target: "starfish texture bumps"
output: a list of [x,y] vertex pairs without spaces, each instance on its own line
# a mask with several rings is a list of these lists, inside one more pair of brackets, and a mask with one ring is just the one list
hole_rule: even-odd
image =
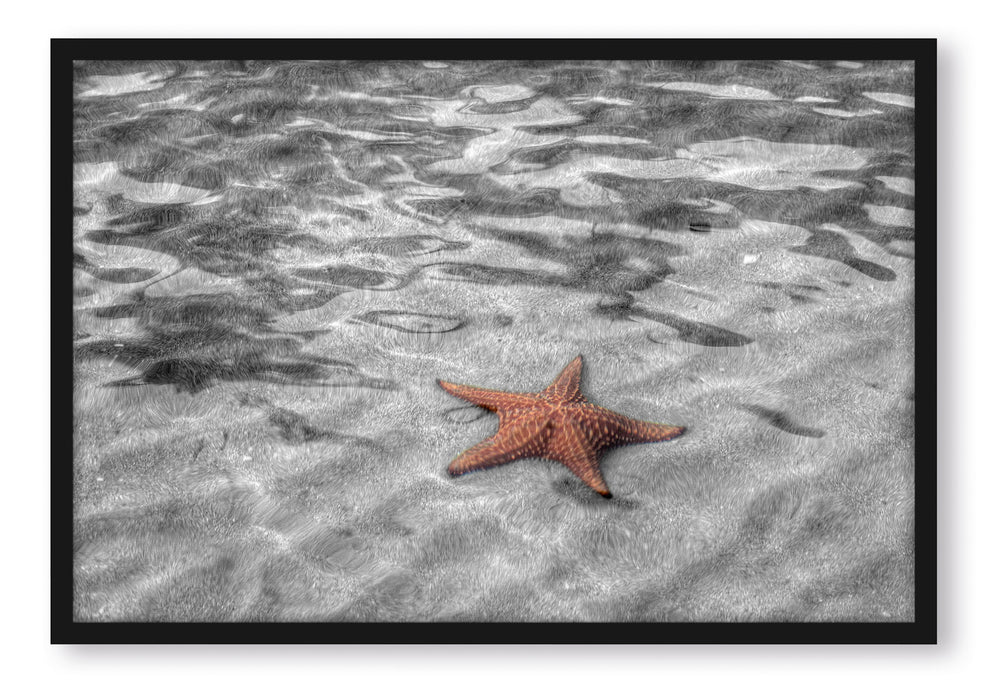
[[685,432],[685,427],[635,420],[591,403],[581,394],[580,387],[583,357],[579,356],[570,362],[549,387],[537,393],[513,393],[455,384],[438,379],[438,384],[448,393],[496,413],[499,419],[499,428],[496,434],[461,453],[449,466],[449,474],[455,476],[525,458],[541,458],[561,462],[586,484],[604,497],[611,498],[611,494],[600,471],[600,454],[609,448],[638,443],[667,441]]

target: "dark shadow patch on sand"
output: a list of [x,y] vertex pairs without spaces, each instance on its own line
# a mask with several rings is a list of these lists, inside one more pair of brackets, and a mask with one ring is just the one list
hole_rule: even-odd
[[395,382],[364,375],[353,363],[327,358],[303,351],[304,343],[313,337],[310,333],[282,333],[272,330],[270,324],[280,313],[269,295],[193,295],[173,297],[150,297],[138,292],[127,302],[97,309],[95,315],[106,318],[135,318],[144,330],[143,336],[96,341],[76,345],[76,358],[109,357],[140,370],[141,375],[110,384],[123,387],[147,384],[170,384],[195,394],[219,381],[257,380],[266,382],[315,386],[350,386],[383,389],[395,389]]
[[456,280],[500,286],[513,284],[539,286],[549,286],[554,282],[551,275],[516,268],[491,266],[482,264],[464,263],[438,263],[434,265],[425,266],[436,268],[441,274],[446,276],[437,279]]
[[812,294],[825,291],[822,287],[811,285],[768,283],[758,283],[758,286],[769,289],[782,291],[790,300],[796,304],[803,305],[807,304],[820,303]]
[[804,245],[791,247],[787,250],[804,255],[813,256],[840,262],[865,275],[879,281],[888,282],[896,280],[896,273],[891,269],[857,256],[854,248],[842,235],[836,232],[820,230],[812,233]]
[[766,289],[783,291],[792,299],[798,297],[803,301],[813,301],[813,299],[805,294],[807,292],[815,293],[820,292],[825,292],[825,289],[817,285],[795,284],[785,284],[773,282],[760,282],[756,285]]
[[590,236],[564,236],[562,241],[535,231],[526,231],[502,229],[490,226],[475,226],[472,230],[477,234],[523,248],[532,255],[576,269],[599,265],[603,262],[625,262],[634,257],[643,257],[656,268],[663,268],[667,262],[667,258],[686,254],[687,250],[683,246],[657,238],[628,236],[609,229],[606,225],[594,224]]
[[439,236],[427,235],[409,235],[405,236],[365,238],[355,240],[353,244],[355,248],[371,253],[387,255],[393,257],[417,256],[452,250],[463,250],[470,246],[467,242],[447,240]]
[[[711,347],[740,347],[752,343],[753,339],[741,334],[713,325],[689,320],[668,312],[648,310],[634,303],[631,294],[624,297],[601,300],[596,307],[597,313],[613,320],[633,321],[642,318],[664,324],[674,329],[678,334],[678,340],[693,344]],[[658,340],[647,332],[648,340],[660,344],[666,341]]]
[[295,168],[285,181],[295,189],[310,189],[325,191],[329,190],[340,196],[353,196],[361,194],[362,188],[344,179],[338,168],[326,163],[316,163]]
[[207,190],[217,190],[227,186],[228,174],[221,168],[203,161],[204,155],[191,148],[179,147],[169,143],[154,147],[133,151],[131,160],[126,166],[121,168],[121,173],[127,177],[142,182],[175,184]]
[[816,438],[816,439],[824,437],[826,432],[822,430],[802,425],[793,421],[782,411],[772,409],[752,404],[744,404],[742,407],[748,411],[764,419],[773,427],[791,434],[803,437]]
[[91,262],[81,252],[73,251],[73,266],[88,273],[101,281],[120,284],[131,284],[145,281],[159,274],[160,270],[133,267],[115,268],[100,266]]
[[190,358],[172,358],[154,362],[136,377],[109,383],[105,386],[122,387],[149,385],[174,385],[176,389],[195,393],[209,388],[219,381],[271,380],[286,384],[298,382],[305,384],[314,383],[322,376],[315,365],[299,363],[273,363],[257,359],[246,358],[237,364],[220,360],[201,360]]
[[152,269],[128,267],[129,268],[104,268],[96,267],[89,270],[90,274],[102,281],[120,284],[131,284],[146,281],[159,274],[161,271]]
[[533,188],[522,191],[506,190],[476,176],[468,177],[458,176],[451,179],[450,185],[463,190],[464,194],[451,197],[407,200],[408,206],[419,213],[445,222],[462,214],[473,216],[491,216],[528,217],[544,215],[559,215],[572,209],[561,203],[559,190],[545,188]]
[[701,234],[710,233],[712,229],[735,228],[739,226],[741,219],[737,211],[722,212],[716,211],[714,205],[706,205],[680,201],[669,201],[644,209],[634,216],[634,221],[639,224],[656,230],[673,231],[688,231]]
[[[113,195],[105,202],[115,216],[106,222],[111,229],[89,231],[86,238],[98,242],[108,242],[110,236],[117,236],[118,240],[135,236],[141,237],[159,233],[195,218],[197,214],[194,208],[185,204],[140,204],[128,202],[120,195]],[[152,241],[134,238],[134,245],[154,243]],[[105,237],[98,240],[99,235]]]
[[714,325],[688,320],[671,313],[654,311],[641,311],[636,315],[665,324],[678,332],[678,340],[698,345],[713,347],[740,347],[752,343],[754,339]]
[[[267,318],[273,320],[283,315],[320,308],[342,294],[343,290],[302,283],[290,275],[273,272],[268,274],[250,277],[244,280],[244,285],[253,291],[255,295],[245,295],[250,302],[261,305],[268,314]],[[294,332],[295,337],[310,340],[328,331]]]
[[296,276],[315,282],[349,287],[357,289],[371,289],[382,285],[395,278],[383,272],[349,265],[339,265],[315,269],[309,268],[300,268],[293,271]]
[[[580,145],[572,141],[556,143],[543,147],[519,149],[513,152],[511,159],[502,164],[508,170],[514,170],[521,163],[542,165],[548,168],[564,163],[572,159],[576,153],[582,150]],[[498,173],[503,169],[497,166],[493,170]]]
[[[123,201],[118,205],[107,204],[122,209],[121,215],[108,222],[112,228],[89,230],[85,236],[87,240],[100,244],[136,247],[166,254],[177,259],[182,266],[195,268],[222,276],[244,276],[269,274],[276,265],[268,253],[284,248],[321,249],[325,247],[324,241],[312,235],[298,232],[291,225],[258,220],[270,217],[266,209],[270,206],[281,206],[289,202],[269,202],[255,213],[214,211],[212,218],[197,220],[207,216],[186,205],[137,206]],[[250,196],[256,199],[261,195],[254,191]],[[235,205],[228,200],[227,206]]]
[[326,361],[314,362],[276,362],[258,357],[246,357],[236,361],[212,360],[202,360],[191,358],[171,358],[154,362],[137,376],[109,383],[108,387],[126,387],[148,385],[174,385],[177,390],[195,393],[209,388],[222,381],[263,381],[277,384],[330,387],[359,387],[380,390],[397,390],[393,381],[364,376],[355,370],[330,373],[324,368],[330,364]]
[[351,319],[352,322],[368,324],[412,334],[441,334],[450,333],[461,329],[468,325],[468,321],[460,317],[436,314],[428,314],[404,311],[378,310],[367,312]]
[[491,102],[485,101],[477,97],[473,98],[472,102],[462,110],[470,113],[483,114],[504,114],[522,111],[528,109],[536,102],[543,97],[539,94],[534,94],[533,96],[521,99]]
[[441,222],[446,222],[456,215],[470,210],[466,198],[415,198],[406,200],[407,206],[426,220],[435,220]]

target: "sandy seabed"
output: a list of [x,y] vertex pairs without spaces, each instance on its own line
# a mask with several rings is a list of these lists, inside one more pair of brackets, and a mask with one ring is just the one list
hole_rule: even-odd
[[[76,89],[74,588],[77,620],[476,621],[906,621],[914,611],[914,373],[913,80],[909,64],[423,64],[231,64],[79,64]],[[676,441],[621,447],[605,454],[601,469],[615,498],[604,500],[557,462],[524,460],[453,479],[445,468],[457,454],[495,432],[497,418],[441,391],[435,379],[513,391],[539,391],[579,353],[584,359],[583,392],[594,402],[634,418],[689,427]]]

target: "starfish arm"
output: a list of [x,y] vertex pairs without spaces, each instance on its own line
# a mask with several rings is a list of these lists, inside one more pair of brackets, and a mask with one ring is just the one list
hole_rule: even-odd
[[453,460],[448,468],[449,473],[453,476],[500,465],[514,460],[540,455],[545,448],[550,432],[550,419],[521,420],[507,426],[501,427],[495,435],[466,450]]
[[572,422],[567,422],[555,427],[553,444],[551,450],[551,458],[562,463],[588,486],[606,498],[611,498],[611,494],[601,473],[598,454],[581,429],[579,425]]
[[571,402],[583,400],[580,390],[580,385],[583,363],[582,356],[579,355],[566,366],[552,383],[538,395],[551,402]]
[[677,437],[685,432],[686,427],[637,420],[613,412],[606,409],[600,409],[604,414],[604,423],[607,427],[601,448],[613,447],[632,444],[667,441]]
[[459,398],[491,411],[496,411],[519,405],[526,401],[527,395],[481,388],[467,385],[461,385],[437,379],[437,383],[440,387],[455,397]]

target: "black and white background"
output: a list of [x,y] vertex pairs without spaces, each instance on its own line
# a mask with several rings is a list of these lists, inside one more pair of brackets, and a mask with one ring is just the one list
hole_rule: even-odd
[[[657,672],[663,669],[665,682],[676,684],[679,671],[686,687],[705,687],[706,681],[697,678],[714,658],[725,672],[736,671],[731,686],[740,686],[739,679],[750,678],[756,686],[763,671],[773,669],[779,681],[780,674],[777,662],[784,658],[793,676],[821,674],[825,666],[818,657],[825,656],[828,664],[840,664],[860,688],[899,687],[911,697],[919,688],[937,689],[945,682],[960,682],[977,651],[969,645],[976,637],[975,628],[986,606],[978,596],[976,566],[983,564],[974,540],[979,520],[979,489],[975,480],[983,478],[977,468],[979,454],[966,448],[978,438],[979,412],[976,398],[981,372],[977,364],[966,362],[979,348],[978,336],[969,335],[969,343],[964,342],[963,332],[974,334],[979,333],[978,316],[965,317],[966,310],[979,302],[975,275],[980,257],[978,253],[980,242],[968,232],[976,229],[979,219],[975,214],[980,195],[974,189],[978,180],[979,144],[978,118],[982,98],[978,76],[979,59],[983,49],[977,38],[951,26],[952,14],[943,6],[909,19],[889,8],[866,11],[859,6],[844,8],[833,7],[824,17],[816,16],[814,25],[801,24],[801,14],[778,7],[776,13],[737,10],[741,15],[738,21],[723,27],[719,33],[737,36],[741,34],[790,36],[810,33],[802,30],[812,25],[821,36],[847,34],[850,26],[856,26],[862,35],[913,36],[938,35],[942,43],[940,74],[941,107],[940,192],[942,196],[940,219],[940,269],[943,288],[939,328],[943,331],[942,366],[946,368],[941,391],[946,399],[939,416],[943,445],[940,463],[941,508],[944,516],[940,524],[942,607],[941,638],[945,641],[939,649],[911,649],[900,651],[885,649],[851,650],[829,650],[817,653],[804,649],[777,650],[772,654],[760,649],[723,650],[590,650],[578,650],[572,653],[586,658],[597,657],[608,667],[610,683],[617,678],[661,680]],[[319,650],[253,650],[241,652],[214,650],[209,660],[190,651],[138,649],[118,651],[49,649],[42,655],[34,655],[35,663],[42,666],[55,662],[63,672],[63,678],[75,676],[74,684],[82,688],[88,673],[93,686],[110,693],[127,675],[136,673],[138,668],[160,668],[162,664],[181,665],[188,674],[202,674],[205,684],[217,668],[226,668],[225,682],[238,675],[244,681],[268,663],[271,671],[278,665],[296,666],[297,680],[307,676],[307,669],[316,674],[311,680],[324,675],[331,655]],[[24,56],[35,50],[39,65],[45,65],[48,45],[39,38],[53,35],[72,36],[107,36],[108,17],[121,18],[124,14],[108,12],[67,19],[61,25],[47,17],[38,17],[34,25],[39,39],[38,46],[23,48]],[[47,607],[44,577],[25,574],[25,581],[32,583],[11,600],[23,601],[13,607],[25,622],[16,626],[21,639],[33,638],[36,646],[44,644],[48,626],[43,623]],[[35,508],[15,505],[11,513],[20,513],[19,522],[37,524],[38,537],[15,537],[10,557],[18,562],[18,569],[45,570],[46,520],[33,511],[44,510],[45,499],[34,499]],[[16,477],[35,476],[28,484],[11,483],[11,490],[18,495],[43,490],[47,487],[47,464],[36,445],[47,445],[47,433],[37,428],[35,446],[31,447],[15,444],[14,461],[29,473],[12,471]],[[571,664],[566,654],[545,650],[542,660],[505,649],[494,653],[505,664],[515,663],[535,684],[548,677],[541,675],[549,667],[561,672]],[[600,15],[588,14],[596,19],[585,26],[578,25],[570,31],[556,32],[558,15],[551,13],[540,15],[529,8],[533,36],[550,34],[602,36],[605,26]],[[270,24],[255,23],[230,32],[229,16],[209,18],[200,16],[203,35],[271,35]],[[466,677],[472,662],[472,650],[449,650],[443,655],[447,658],[428,677]],[[21,82],[13,82],[10,89],[31,98],[29,102],[39,107],[46,103],[44,71],[24,71]],[[518,29],[518,20],[527,14],[505,12],[490,16],[475,8],[490,35],[514,34]],[[18,413],[25,413],[24,402],[36,401],[38,421],[44,416],[46,389],[15,378],[17,396],[22,397]],[[28,145],[24,156],[15,159],[19,182],[24,182],[24,170],[37,169],[39,183],[47,183],[46,158],[38,158],[38,152]],[[422,666],[424,658],[431,656],[428,650],[392,650],[378,650],[394,668],[414,659],[411,665]],[[451,18],[449,35],[470,35],[472,26],[459,23],[465,18],[451,8],[447,13],[430,13],[431,25],[423,29],[422,35],[434,35],[436,17]],[[713,35],[705,21],[684,12],[676,21],[679,35]],[[352,668],[377,668],[375,652],[335,650],[335,660],[346,658]],[[155,26],[162,35],[179,35],[186,31],[189,14],[181,18],[181,10],[177,6],[174,26],[155,15]],[[22,289],[37,285],[41,298],[45,298],[48,286],[14,265],[10,276]],[[353,18],[354,35],[379,35],[386,33],[377,21]],[[144,25],[137,18],[116,26],[120,36],[141,35]],[[21,320],[12,314],[12,324],[23,323],[23,328],[30,328],[40,337],[48,337],[45,322]],[[40,259],[47,258],[47,231],[31,239],[39,247],[31,255]],[[642,24],[637,22],[632,30],[625,19],[622,24],[615,24],[615,34],[637,33]],[[671,19],[665,18],[648,35],[671,33]],[[296,35],[298,25],[289,20],[284,34]],[[47,205],[40,187],[36,209],[44,210]],[[8,128],[27,128],[21,113],[19,119]],[[13,249],[10,256],[24,258],[29,256],[19,249]],[[964,408],[958,402],[968,395],[975,400]],[[38,133],[37,143],[47,144],[47,133]],[[406,22],[391,33],[399,33],[414,25]],[[37,376],[47,377],[47,368],[38,368]],[[769,17],[778,18],[779,25],[768,25]],[[506,22],[503,31],[499,30],[498,18]],[[14,221],[18,230],[26,230],[20,222]],[[972,289],[963,287],[969,280],[975,285]],[[46,673],[44,683],[57,674]],[[252,684],[257,689],[261,685],[256,677]],[[677,659],[676,670],[671,667],[671,659]],[[116,678],[107,672],[111,667],[116,671]],[[121,666],[129,667],[122,675],[118,670]],[[947,152],[956,158],[946,162]],[[284,671],[278,682],[284,684]],[[580,675],[573,666],[570,672]],[[105,674],[98,680],[94,674]],[[847,21],[856,17],[854,25]],[[32,645],[18,644],[22,648]],[[329,35],[335,32],[320,32]]]

